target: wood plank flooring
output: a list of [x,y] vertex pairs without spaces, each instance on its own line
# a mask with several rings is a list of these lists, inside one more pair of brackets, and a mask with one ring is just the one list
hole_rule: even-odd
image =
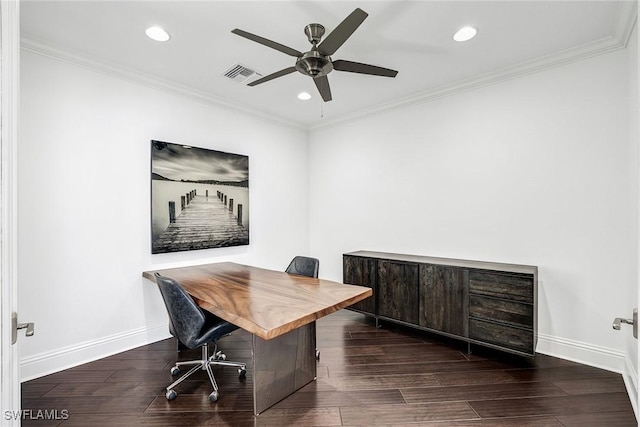
[[[582,426],[638,426],[621,375],[538,354],[535,359],[524,359],[474,346],[469,356],[465,344],[386,324],[378,330],[370,320],[359,314],[343,310],[317,321],[317,336],[321,357],[318,363],[318,379],[257,417],[252,416],[252,391],[251,364],[245,381],[239,380],[234,369],[215,369],[220,391],[220,400],[214,404],[209,402],[210,385],[205,373],[201,372],[177,387],[178,397],[169,403],[164,396],[164,389],[172,380],[169,369],[177,359],[198,359],[199,352],[188,351],[176,352],[176,341],[170,339],[138,348],[24,383],[22,405],[32,413],[22,421],[25,426],[354,426],[519,426]],[[239,330],[219,342],[229,360],[251,362],[250,334]],[[57,411],[58,420],[38,419],[38,411]],[[61,419],[63,411],[68,411],[68,419]]]

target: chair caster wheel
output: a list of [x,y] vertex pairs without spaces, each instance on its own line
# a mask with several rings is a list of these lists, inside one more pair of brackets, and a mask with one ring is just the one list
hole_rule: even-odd
[[169,400],[169,401],[174,399],[177,397],[177,393],[173,390],[168,390],[165,395],[167,400]]
[[180,369],[176,366],[173,366],[170,371],[171,375],[175,376],[179,374],[180,373]]
[[239,378],[242,379],[246,377],[246,373],[247,373],[246,369],[242,368],[239,368],[238,370]]
[[219,395],[218,391],[213,391],[209,396],[210,403],[211,402],[216,402],[218,399]]
[[226,356],[222,351],[218,351],[215,355],[215,360],[222,360],[222,361],[226,360]]

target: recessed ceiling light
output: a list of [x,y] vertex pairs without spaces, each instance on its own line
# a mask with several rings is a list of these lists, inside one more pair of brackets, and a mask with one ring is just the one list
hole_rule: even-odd
[[165,42],[163,41],[167,41],[170,39],[170,35],[163,29],[162,28],[157,26],[152,26],[154,27],[147,28],[145,32],[148,37],[156,41]]
[[467,41],[473,38],[477,33],[477,29],[473,27],[469,26],[467,26],[462,28],[455,33],[453,37],[455,41],[462,42]]
[[311,95],[307,92],[302,92],[297,95],[298,99],[303,100],[307,100],[311,99]]

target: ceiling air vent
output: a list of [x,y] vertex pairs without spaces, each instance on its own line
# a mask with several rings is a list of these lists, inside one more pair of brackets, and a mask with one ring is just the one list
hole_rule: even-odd
[[252,77],[261,75],[255,71],[242,65],[236,64],[225,71],[224,76],[236,82],[241,83]]

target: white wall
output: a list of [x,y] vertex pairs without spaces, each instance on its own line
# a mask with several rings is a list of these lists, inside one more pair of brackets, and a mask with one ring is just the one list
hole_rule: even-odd
[[402,108],[349,123],[314,130],[311,135],[311,252],[322,259],[324,277],[341,280],[341,253],[361,249],[534,265],[539,266],[539,350],[622,371],[624,364],[626,335],[611,329],[612,318],[630,312],[635,301],[628,301],[628,289],[636,285],[638,260],[637,247],[637,162],[629,160],[638,150],[629,143],[627,64],[627,50],[622,50],[418,105]]
[[[22,377],[27,379],[167,336],[166,315],[156,286],[140,277],[143,270],[186,264],[195,264],[229,260],[283,270],[294,255],[308,253],[308,133],[257,118],[146,87],[39,55],[23,51],[21,61],[21,138],[19,150],[19,309],[21,319],[36,322],[36,335],[20,342]],[[150,256],[150,139],[160,140],[248,155],[250,163],[251,246]]]

